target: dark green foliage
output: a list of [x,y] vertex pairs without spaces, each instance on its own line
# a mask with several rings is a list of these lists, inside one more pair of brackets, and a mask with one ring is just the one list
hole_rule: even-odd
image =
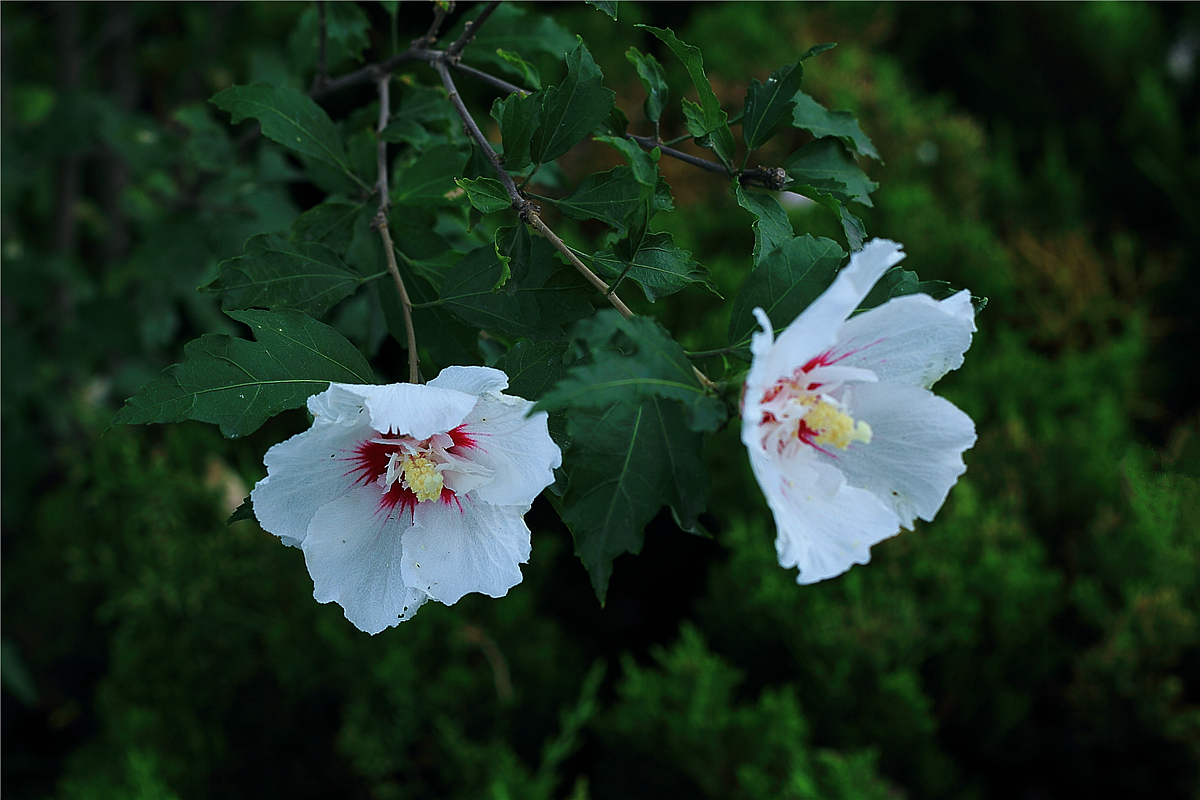
[[[1196,75],[1177,75],[1168,56],[1200,23],[1192,6],[621,5],[619,21],[582,5],[549,9],[503,3],[464,52],[464,62],[526,85],[555,87],[563,111],[560,143],[580,137],[528,185],[547,220],[639,315],[592,314],[606,302],[511,213],[433,73],[421,64],[399,65],[392,84],[390,225],[427,379],[446,365],[487,363],[507,371],[511,392],[551,404],[551,432],[566,452],[558,483],[525,517],[535,534],[524,581],[503,597],[426,606],[414,620],[373,638],[353,630],[336,605],[316,605],[300,553],[246,521],[224,524],[264,473],[261,455],[306,426],[296,408],[330,380],[395,380],[404,370],[404,326],[373,217],[377,114],[370,91],[305,96],[316,79],[320,7],[285,4],[0,6],[5,34],[3,256],[4,798],[1191,798],[1200,784],[1198,489],[1194,317]],[[814,587],[778,567],[768,511],[747,467],[735,416],[741,356],[766,307],[778,330],[808,303],[869,232],[904,243],[908,259],[887,274],[863,306],[915,291],[964,287],[991,299],[964,366],[937,385],[977,421],[967,471],[935,520],[875,547],[871,563]],[[430,21],[405,4],[326,4],[328,75],[336,77],[405,49]],[[787,168],[820,211],[693,169],[621,136],[698,140],[736,165],[735,150],[759,145],[752,164]],[[542,126],[546,91],[498,100],[492,127],[513,172],[531,168],[535,133],[544,148],[560,129]],[[482,124],[496,91],[455,72],[464,99]],[[803,89],[771,95],[766,80],[804,62]],[[202,424],[107,427],[118,421],[211,419],[238,440]],[[446,47],[478,11],[461,6],[435,47]],[[275,375],[271,361],[299,348],[303,375]],[[285,306],[298,285],[323,323]],[[215,392],[189,394],[187,375],[204,369]],[[218,386],[258,374],[261,394]],[[593,97],[578,119],[563,86]]]
[[220,334],[207,335],[186,345],[188,360],[167,369],[161,378],[145,386],[139,394],[131,398],[113,420],[114,424],[140,424],[191,419],[218,424],[225,436],[242,436],[257,430],[266,420],[284,410],[303,406],[307,398],[327,388],[330,382],[372,384],[373,371],[360,352],[333,329],[297,311],[228,311],[230,317],[251,327],[257,343]]

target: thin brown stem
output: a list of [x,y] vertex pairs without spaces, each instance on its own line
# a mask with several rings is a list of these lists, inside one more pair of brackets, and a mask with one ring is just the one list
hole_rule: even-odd
[[543,222],[537,212],[531,212],[526,215],[527,223],[548,240],[575,268],[585,279],[601,292],[612,305],[627,319],[632,317],[633,313],[605,282],[578,259],[568,246]]
[[405,330],[410,383],[420,383],[419,362],[415,332],[412,319],[412,305],[396,261],[395,250],[388,226],[388,213],[390,202],[387,156],[387,142],[381,137],[390,119],[390,74],[382,74],[376,78],[380,108],[377,129],[377,164],[378,178],[376,186],[379,196],[379,208],[372,224],[379,232],[383,243],[388,269],[400,298]]
[[413,46],[422,47],[427,47],[436,42],[438,33],[447,14],[454,9],[455,4],[452,0],[444,5],[440,3],[435,3],[435,15],[429,29],[423,37],[413,42]]
[[483,9],[477,17],[466,25],[462,34],[445,52],[447,57],[452,60],[457,60],[461,55],[462,50],[473,40],[478,29],[496,9],[499,5],[500,0],[492,0]]

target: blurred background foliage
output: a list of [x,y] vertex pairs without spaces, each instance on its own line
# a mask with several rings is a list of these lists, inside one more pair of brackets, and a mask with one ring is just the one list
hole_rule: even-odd
[[[831,108],[852,110],[886,162],[862,164],[881,185],[864,217],[869,233],[904,242],[910,268],[990,298],[967,362],[939,390],[973,416],[981,436],[940,518],[876,547],[871,565],[805,588],[775,563],[772,523],[732,429],[711,441],[710,540],[681,534],[664,515],[653,523],[642,555],[618,560],[607,607],[601,610],[553,512],[534,506],[534,555],[523,582],[499,602],[473,595],[373,638],[354,630],[335,605],[316,605],[301,557],[249,522],[223,523],[263,470],[262,451],[306,425],[302,413],[284,414],[244,441],[227,441],[202,424],[106,430],[116,407],[200,334],[235,327],[196,289],[253,234],[285,228],[315,197],[286,156],[234,128],[205,99],[230,84],[269,80],[307,89],[313,65],[312,4],[2,4],[2,103],[3,791],[5,798],[690,798],[1192,798],[1200,796],[1200,431],[1197,413],[1197,261],[1200,256],[1200,5],[621,4],[619,23],[582,4],[537,6],[586,40],[631,119],[643,97],[624,50],[660,51],[632,22],[669,26],[704,52],[706,70],[727,107],[738,105],[747,84],[825,40],[840,46],[805,63],[805,90]],[[662,159],[680,211],[662,220],[729,294],[750,261],[749,217],[710,175]],[[715,298],[697,290],[637,309],[657,316],[691,347],[715,347],[727,325]],[[373,53],[424,32],[428,6],[404,3],[394,35],[382,8],[366,5]],[[605,168],[615,156],[589,144],[561,160],[568,181]],[[365,294],[336,311],[340,326],[371,347]],[[796,232],[838,235],[822,208],[792,207]],[[335,120],[370,100],[351,96],[329,105]],[[334,48],[334,75],[358,64]],[[492,95],[476,86],[480,120]]]

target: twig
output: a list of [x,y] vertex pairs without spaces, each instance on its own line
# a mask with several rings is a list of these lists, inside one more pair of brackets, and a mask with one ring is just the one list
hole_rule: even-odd
[[645,149],[651,150],[657,147],[663,154],[705,170],[730,176],[729,170],[722,164],[685,153],[653,139],[649,137],[645,137],[632,134],[626,134],[626,138],[630,139]]
[[518,93],[522,96],[528,95],[531,91],[510,83],[490,74],[464,64],[460,62],[453,65],[456,70],[476,78],[495,87],[509,94]]
[[501,164],[498,156],[476,123],[457,92],[445,60],[441,59],[433,62],[434,67],[442,77],[443,83],[456,110],[462,119],[468,133],[485,154],[494,172],[504,186],[512,201],[512,205],[523,220],[547,239],[587,281],[599,290],[614,307],[626,318],[633,317],[632,312],[607,284],[577,258],[571,250],[540,218],[540,208],[521,193],[514,180]]
[[483,9],[477,17],[466,25],[461,36],[446,49],[445,56],[452,61],[457,61],[466,45],[472,41],[478,29],[496,9],[499,5],[500,0],[491,0]]
[[371,225],[379,231],[384,247],[388,270],[396,286],[400,299],[405,328],[410,383],[420,383],[419,364],[415,332],[412,319],[412,305],[396,261],[393,243],[388,226],[388,212],[390,203],[387,158],[387,142],[381,137],[390,119],[390,74],[382,74],[377,77],[380,110],[377,131],[377,169],[378,173],[377,190],[379,194],[379,209]]
[[783,191],[789,182],[786,171],[778,167],[771,168],[761,167],[749,170],[732,171],[723,164],[695,156],[675,149],[651,137],[640,136],[626,133],[624,137],[649,150],[658,147],[663,154],[702,169],[729,177],[736,176],[742,185],[755,185],[774,191]]
[[536,211],[531,211],[525,215],[526,221],[552,244],[580,273],[587,280],[602,293],[615,308],[627,319],[632,317],[633,313],[604,281],[578,259],[568,246],[543,222]]
[[454,9],[455,4],[452,0],[444,5],[440,3],[435,3],[435,15],[430,27],[424,36],[412,43],[413,47],[427,47],[436,41],[437,35],[448,12]]

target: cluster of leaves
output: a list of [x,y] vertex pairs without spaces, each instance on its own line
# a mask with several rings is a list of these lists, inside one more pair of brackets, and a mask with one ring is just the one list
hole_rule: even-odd
[[[649,318],[596,309],[632,283],[652,302],[685,291],[717,291],[706,268],[657,224],[675,205],[658,163],[669,155],[691,160],[727,179],[739,205],[752,214],[754,243],[742,285],[732,299],[728,336],[715,352],[745,361],[755,324],[751,310],[762,306],[784,327],[828,285],[847,252],[835,240],[796,234],[775,192],[787,187],[835,213],[851,250],[862,246],[866,228],[847,204],[869,204],[874,188],[854,157],[880,158],[849,113],[828,111],[799,88],[806,60],[833,46],[816,45],[762,82],[750,80],[741,109],[731,117],[722,107],[705,73],[702,53],[665,28],[639,26],[682,64],[698,101],[680,100],[684,133],[667,143],[660,138],[679,87],[669,85],[661,62],[631,46],[625,56],[644,89],[645,136],[636,136],[585,44],[548,19],[494,3],[466,16],[438,42],[423,39],[388,62],[425,61],[439,69],[446,87],[424,85],[408,72],[391,80],[400,101],[381,115],[378,103],[354,109],[335,121],[317,100],[286,85],[260,83],[227,87],[211,99],[233,122],[255,119],[264,138],[287,151],[324,198],[295,218],[286,230],[263,231],[220,265],[219,276],[206,287],[230,317],[251,327],[257,342],[212,333],[187,346],[187,359],[128,401],[115,420],[120,424],[193,420],[217,423],[228,437],[250,434],[274,413],[299,406],[328,382],[376,382],[382,339],[373,339],[364,356],[338,331],[338,305],[369,293],[374,325],[408,348],[402,307],[385,269],[387,254],[372,228],[387,223],[400,276],[407,288],[421,361],[427,372],[452,364],[488,363],[508,372],[513,390],[554,413],[554,434],[566,453],[555,499],[602,602],[616,556],[640,550],[644,525],[666,505],[684,529],[694,531],[705,504],[704,440],[725,423],[737,395],[736,369],[725,360],[712,364],[715,381],[699,373],[671,333]],[[488,81],[509,90],[490,106],[500,141],[484,141],[469,111],[446,92],[464,24],[480,19],[462,58],[476,74],[496,67],[525,81],[528,91],[491,76]],[[589,139],[614,147],[625,163],[566,186],[555,161]],[[544,212],[606,228],[588,254],[539,236],[526,224]],[[328,47],[361,58],[369,22],[360,7],[350,5],[328,29]],[[807,131],[811,139],[774,168],[747,168],[750,157],[785,130]],[[882,282],[865,308],[898,294],[932,289],[899,268]],[[321,83],[313,94],[324,101],[332,90],[375,75],[370,67]],[[544,86],[536,59],[562,60],[558,83]],[[713,158],[684,154],[669,146],[686,139]],[[566,261],[589,261],[592,284]],[[376,196],[380,178],[387,178],[387,197]],[[532,194],[534,184],[556,195]],[[740,161],[734,129],[741,127]]]

